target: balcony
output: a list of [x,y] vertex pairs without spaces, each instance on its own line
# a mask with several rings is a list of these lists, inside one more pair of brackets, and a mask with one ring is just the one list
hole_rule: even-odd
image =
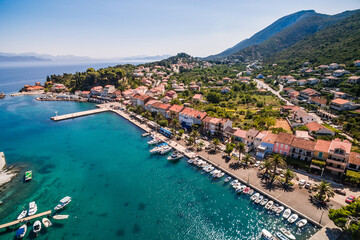
[[339,172],[343,173],[345,170],[345,168],[338,168],[327,166],[326,165],[326,169],[333,171]]
[[340,161],[334,159],[330,159],[330,158],[325,161],[328,163],[330,163],[338,165],[346,166],[348,164],[346,162]]

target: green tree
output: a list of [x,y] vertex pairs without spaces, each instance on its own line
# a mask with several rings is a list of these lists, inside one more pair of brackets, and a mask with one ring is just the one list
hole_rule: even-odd
[[241,142],[238,142],[235,147],[236,149],[237,151],[238,149],[239,155],[239,162],[241,159],[241,154],[245,152],[245,144]]
[[315,188],[317,192],[315,196],[318,200],[324,201],[326,197],[329,198],[334,197],[335,195],[334,189],[332,188],[331,183],[329,183],[325,181],[321,181],[319,184],[315,185]]
[[264,166],[263,164],[265,171],[265,173],[266,175],[272,166],[271,163],[267,160],[264,161]]
[[212,140],[212,144],[214,145],[214,150],[216,151],[218,147],[220,144],[220,143],[219,139],[215,138]]
[[248,161],[249,163],[251,159],[251,155],[250,154],[246,154],[245,159],[244,157],[243,161],[247,166],[248,163]]
[[234,144],[230,143],[227,143],[226,146],[225,153],[229,154],[228,155],[229,157],[232,152],[234,148]]
[[268,159],[268,160],[273,168],[274,173],[272,177],[272,181],[274,180],[276,173],[277,168],[280,167],[286,167],[286,163],[283,156],[279,154],[272,154]]
[[291,169],[287,168],[284,174],[285,178],[285,183],[288,184],[290,180],[291,181],[294,177],[295,179],[296,175]]

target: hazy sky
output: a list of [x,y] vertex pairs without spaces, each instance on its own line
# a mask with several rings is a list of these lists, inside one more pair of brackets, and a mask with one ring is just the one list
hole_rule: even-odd
[[149,0],[104,0],[100,1],[90,0],[0,0],[0,52],[22,53],[29,52],[46,53],[56,55],[72,55],[98,57],[122,57],[140,55],[175,54],[179,52],[185,52],[195,56],[203,57],[212,54],[218,53],[253,35],[279,18],[298,11],[313,9],[319,13],[334,14],[347,10],[360,9],[360,0],[303,0],[299,1],[291,0]]

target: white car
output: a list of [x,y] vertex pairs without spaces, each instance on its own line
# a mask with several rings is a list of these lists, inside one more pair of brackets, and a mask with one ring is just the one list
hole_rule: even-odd
[[258,167],[260,165],[260,161],[256,161],[255,165],[253,166]]
[[237,157],[235,158],[239,158],[239,154],[235,152],[231,154],[233,155],[231,156]]
[[304,186],[302,185],[306,184],[306,180],[302,179],[303,180],[300,180],[298,184],[300,185],[298,186]]

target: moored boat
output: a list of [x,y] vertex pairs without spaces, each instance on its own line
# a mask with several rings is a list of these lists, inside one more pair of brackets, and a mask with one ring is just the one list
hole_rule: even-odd
[[250,189],[248,193],[248,195],[253,195],[255,191],[252,189]]
[[36,204],[34,200],[33,202],[30,202],[29,205],[28,215],[30,216],[34,215],[37,211],[38,209]]
[[68,219],[69,217],[69,215],[55,215],[54,214],[53,219],[59,220]]
[[288,207],[284,212],[283,214],[283,218],[287,219],[287,217],[288,219],[291,214],[291,211]]
[[38,219],[33,225],[33,232],[36,234],[40,232],[41,230],[41,223]]
[[226,183],[230,181],[232,178],[230,177],[226,177],[228,178],[225,178],[224,182],[226,182]]
[[267,198],[264,198],[260,203],[261,206],[263,206],[267,204],[268,200]]
[[23,218],[27,215],[27,210],[24,209],[17,218],[17,220],[19,220]]
[[260,193],[254,193],[250,198],[251,201],[255,201],[260,195]]
[[25,171],[24,179],[25,181],[29,181],[32,180],[32,171],[27,171],[26,173]]
[[280,214],[284,209],[284,206],[280,206],[276,209],[275,213],[276,211],[276,214]]
[[251,189],[250,187],[246,187],[243,192],[244,194],[248,194]]
[[278,237],[279,239],[280,240],[288,240],[288,239],[284,234],[280,232],[276,232],[277,239]]
[[273,201],[269,201],[265,206],[265,209],[269,209],[268,210],[273,206],[274,202]]
[[148,132],[146,132],[141,135],[142,137],[146,137],[150,135],[150,133]]
[[149,141],[148,142],[149,145],[159,144],[161,141],[161,139],[155,138]]
[[43,218],[42,221],[43,224],[46,228],[52,226],[52,224],[48,218]]
[[2,92],[0,94],[0,99],[6,98],[5,97],[6,95]]
[[177,151],[175,151],[170,155],[172,156],[170,156],[166,159],[171,161],[173,160],[177,160],[183,157],[184,155],[181,153]]
[[63,208],[71,202],[72,198],[68,196],[64,197],[64,198],[60,200],[60,203],[53,209],[55,210],[59,210]]
[[264,239],[267,240],[273,240],[273,236],[268,230],[264,229],[263,228],[261,234]]
[[289,239],[294,240],[296,239],[294,235],[293,234],[292,235],[290,231],[284,228],[280,228],[279,230]]
[[239,193],[243,192],[245,190],[246,186],[244,185],[240,186],[239,188],[237,188],[236,192]]
[[235,180],[230,183],[231,186],[233,186],[239,182],[236,178]]
[[167,153],[172,150],[172,147],[168,145],[166,145],[158,152],[162,155],[163,155]]
[[155,147],[148,151],[151,153],[158,153],[163,149],[164,149],[165,146],[167,146],[167,143],[163,143]]
[[258,204],[262,201],[264,197],[261,195],[254,201],[257,205]]
[[188,162],[189,164],[193,164],[194,163],[194,159],[189,159]]
[[23,238],[25,235],[27,231],[27,226],[28,225],[24,224],[16,231],[16,238],[19,239]]
[[302,219],[296,223],[297,227],[302,228],[300,227],[304,227],[307,223],[307,219]]
[[294,223],[298,218],[298,215],[294,213],[295,214],[293,214],[288,218],[288,222],[290,223]]
[[274,203],[272,207],[270,209],[271,211],[276,212],[277,208],[278,210],[279,205],[275,203]]

